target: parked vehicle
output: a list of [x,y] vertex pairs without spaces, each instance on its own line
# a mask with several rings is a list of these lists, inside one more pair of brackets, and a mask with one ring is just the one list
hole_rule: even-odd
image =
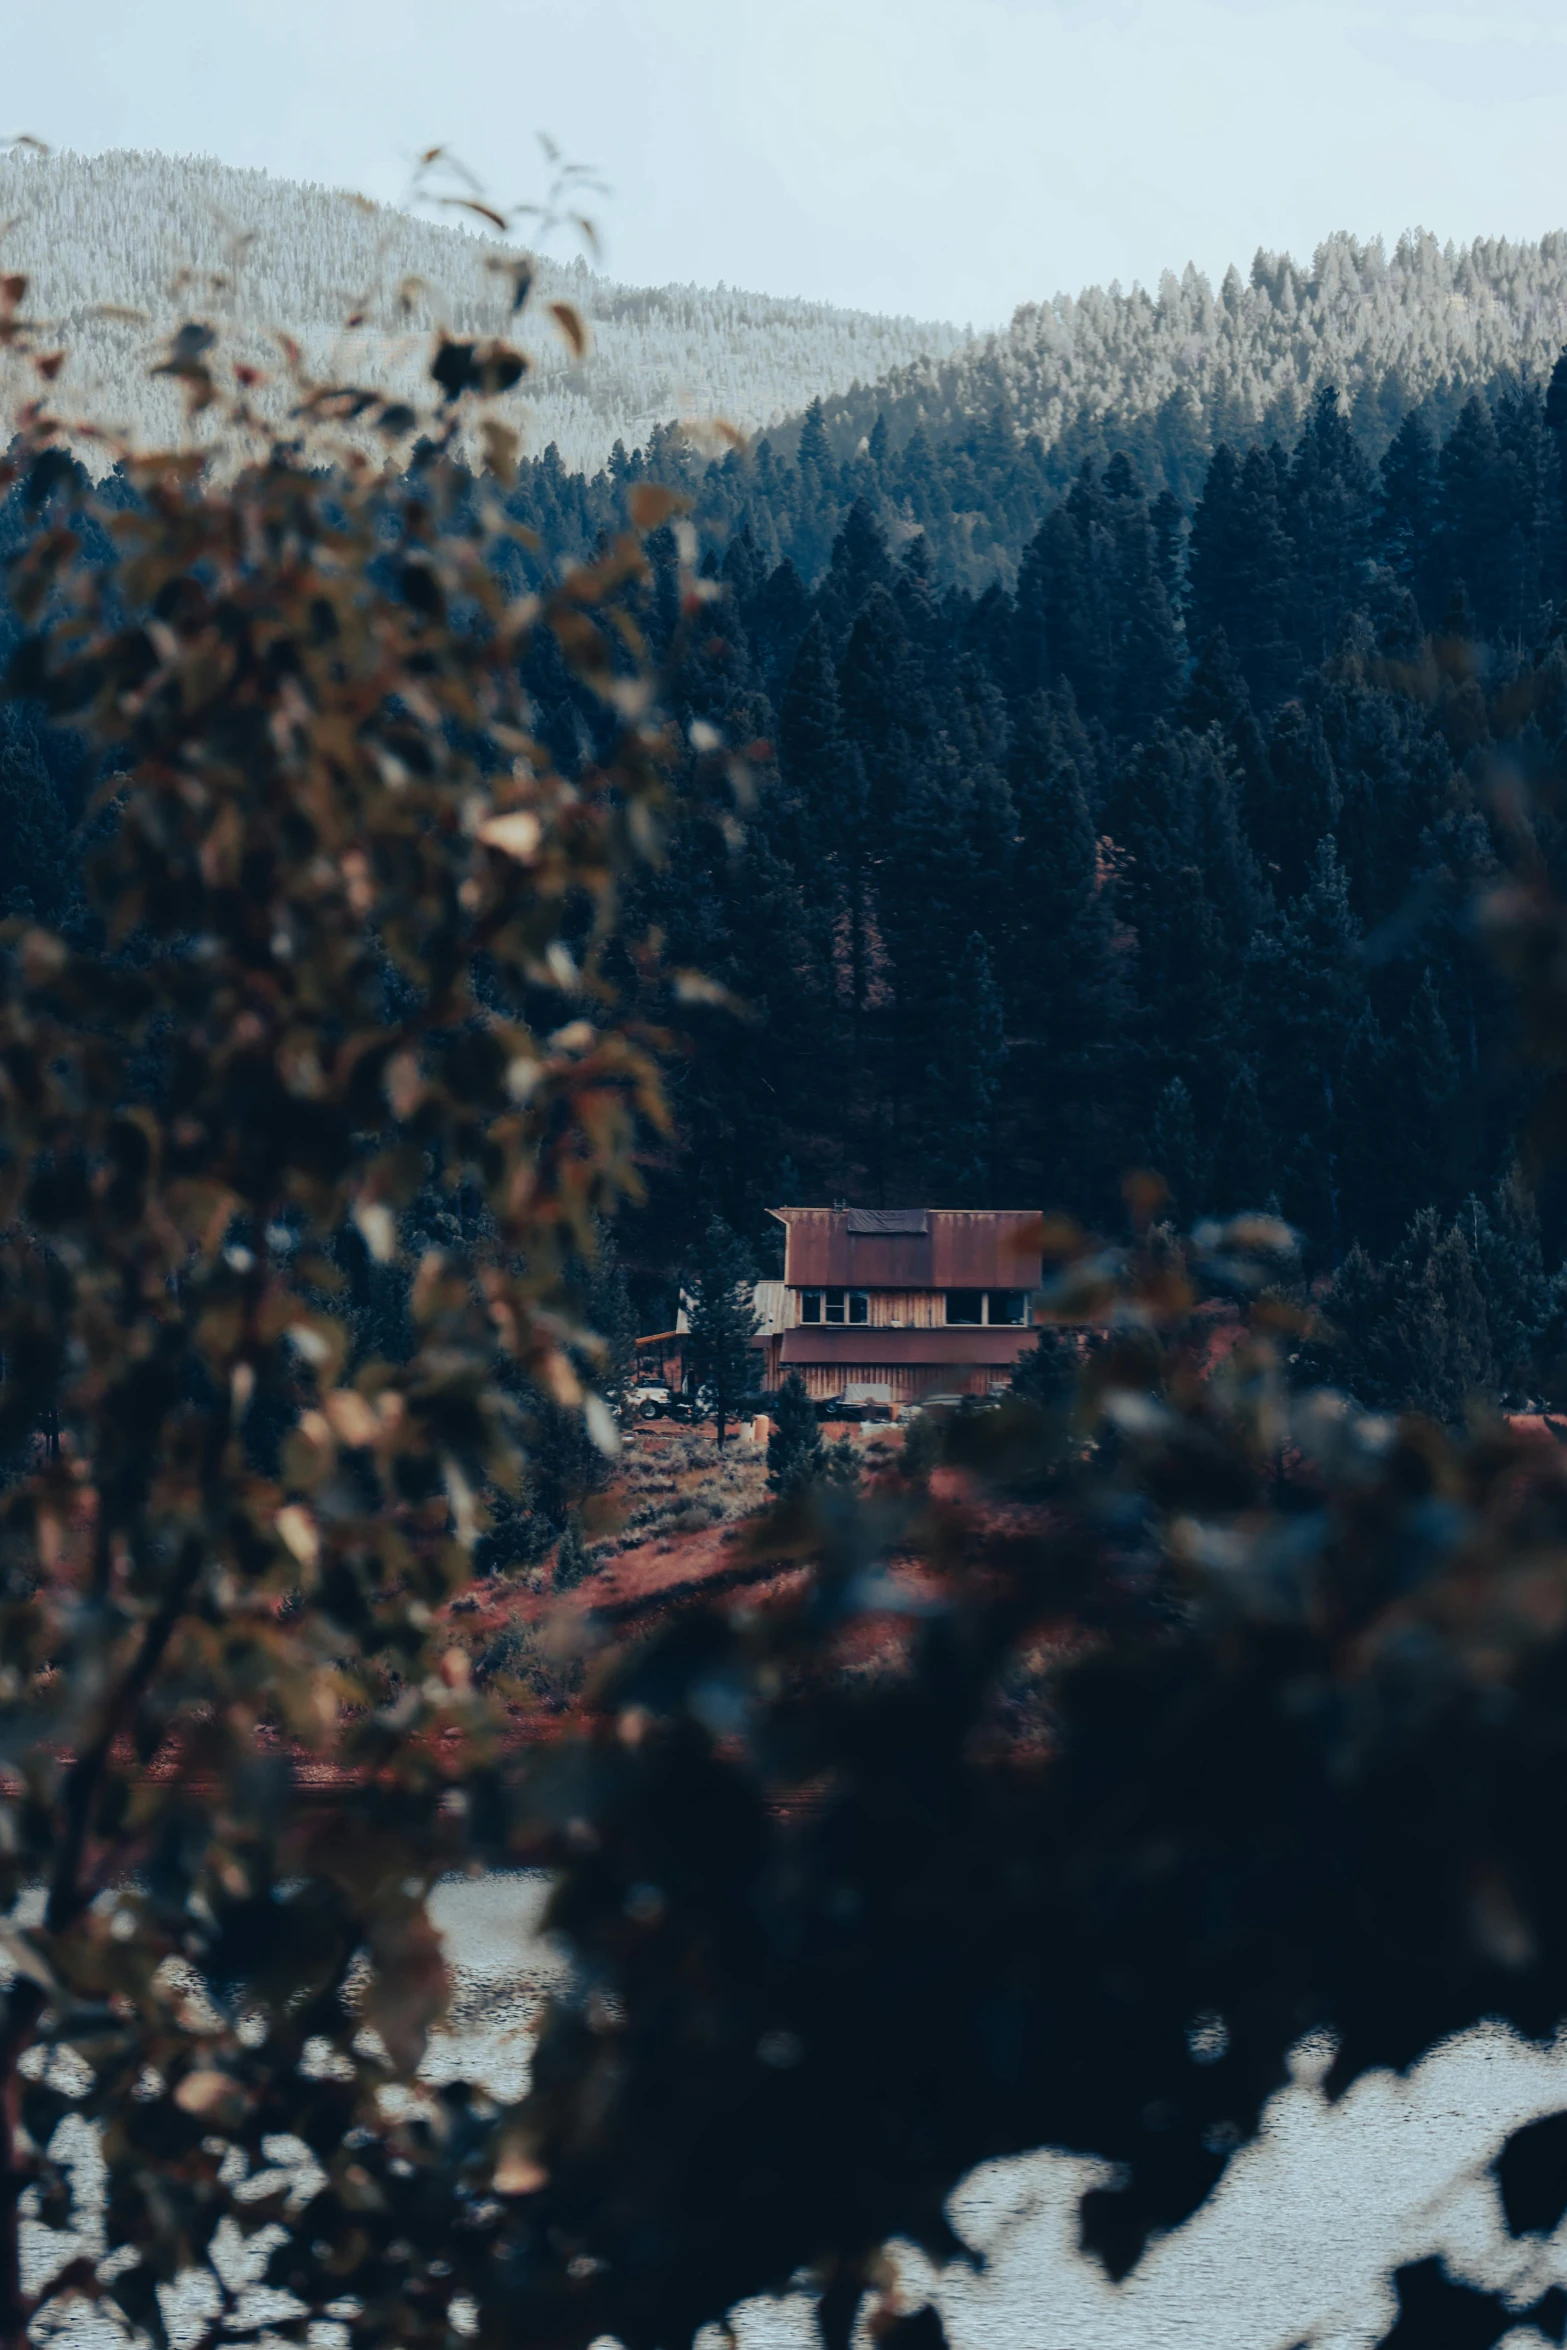
[[896,1417],[901,1424],[928,1416],[946,1418],[973,1408],[984,1400],[965,1393],[931,1393],[918,1400],[899,1407]]
[[654,1421],[662,1418],[680,1416],[675,1408],[679,1400],[666,1385],[640,1385],[631,1391],[628,1401],[628,1407],[633,1416],[644,1421]]
[[652,1421],[664,1418],[685,1423],[711,1417],[714,1409],[714,1399],[710,1388],[702,1387],[693,1395],[658,1383],[640,1384],[630,1391],[627,1403],[628,1414],[638,1419]]

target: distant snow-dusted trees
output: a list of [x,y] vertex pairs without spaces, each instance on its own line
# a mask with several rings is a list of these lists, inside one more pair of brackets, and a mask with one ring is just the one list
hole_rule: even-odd
[[[459,332],[495,332],[505,324],[511,289],[497,241],[330,190],[196,158],[122,152],[88,158],[69,154],[0,156],[0,268],[29,275],[28,309],[54,323],[71,356],[61,403],[145,437],[170,433],[181,414],[175,386],[147,378],[154,347],[175,321],[195,316],[223,323],[248,358],[275,362],[277,333],[294,338],[312,372],[412,383],[423,368],[430,330],[440,322]],[[921,356],[947,357],[964,341],[957,329],[727,289],[622,287],[578,265],[543,264],[544,291],[569,296],[589,322],[595,350],[582,365],[550,333],[540,304],[524,337],[535,363],[528,385],[506,402],[535,454],[554,442],[567,469],[595,469],[619,439],[636,447],[662,422],[718,417],[749,433],[795,414],[814,396],[874,381]],[[0,366],[0,430],[37,379]],[[146,320],[104,315],[106,307],[144,312]]]
[[1297,438],[1323,385],[1336,386],[1367,445],[1385,446],[1406,410],[1421,407],[1444,432],[1469,394],[1510,376],[1546,377],[1567,333],[1567,235],[1557,230],[1530,244],[1486,239],[1461,248],[1418,231],[1401,238],[1393,252],[1342,233],[1326,239],[1305,268],[1286,255],[1257,252],[1247,281],[1231,267],[1217,292],[1196,269],[1164,274],[1156,291],[1093,288],[1020,307],[1006,332],[899,365],[874,393],[857,387],[824,401],[826,426],[840,455],[884,413],[895,446],[921,428],[934,440],[990,415],[1003,431],[1093,459],[1125,445],[1147,458],[1147,473],[1191,494],[1218,443]]
[[[1246,279],[1232,267],[1217,290],[1196,270],[1164,274],[1156,291],[1097,287],[1021,306],[1008,329],[990,336],[718,287],[626,288],[578,264],[542,263],[543,291],[568,296],[588,320],[594,348],[581,362],[550,332],[542,303],[526,336],[534,373],[504,404],[534,456],[554,444],[565,472],[595,472],[618,442],[635,451],[677,420],[719,419],[792,453],[792,420],[820,398],[824,454],[843,460],[875,432],[898,454],[922,431],[930,442],[988,437],[997,464],[1032,435],[1054,481],[1121,448],[1189,505],[1218,443],[1297,438],[1323,385],[1336,386],[1364,445],[1379,452],[1411,408],[1445,435],[1468,395],[1511,377],[1545,376],[1567,334],[1567,233],[1457,247],[1416,231],[1392,250],[1336,234],[1305,265],[1260,251]],[[196,159],[120,152],[93,157],[0,156],[0,268],[29,274],[29,306],[54,323],[70,355],[64,404],[147,437],[172,432],[180,419],[177,386],[148,378],[149,360],[174,321],[196,315],[223,323],[244,357],[274,366],[280,332],[294,338],[311,373],[412,388],[425,366],[431,328],[483,334],[504,327],[511,288],[497,241],[334,191]],[[0,427],[37,379],[0,360]],[[975,529],[986,536],[989,465],[975,479]]]

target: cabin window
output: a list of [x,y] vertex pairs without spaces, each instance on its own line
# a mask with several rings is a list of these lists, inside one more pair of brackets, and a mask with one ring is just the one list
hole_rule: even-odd
[[801,1292],[801,1319],[803,1323],[864,1324],[870,1319],[868,1293],[837,1288],[807,1289]]
[[988,1320],[991,1325],[1019,1326],[1025,1324],[1027,1316],[1027,1293],[1020,1290],[991,1290],[988,1294]]
[[946,1294],[946,1320],[949,1325],[979,1325],[983,1323],[985,1293],[977,1289],[950,1290]]

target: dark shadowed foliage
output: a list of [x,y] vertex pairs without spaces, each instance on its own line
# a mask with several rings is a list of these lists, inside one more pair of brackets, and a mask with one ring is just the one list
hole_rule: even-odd
[[[1081,2241],[1117,2277],[1209,2195],[1310,2031],[1335,2035],[1329,2094],[1488,2015],[1545,2038],[1567,2009],[1567,1455],[1471,1400],[1567,1353],[1517,1154],[1521,1084],[1495,1074],[1516,1031],[1536,1071],[1531,1166],[1567,1133],[1567,918],[1559,894],[1562,653],[1550,631],[1511,667],[1444,632],[1471,596],[1493,646],[1519,619],[1485,530],[1502,424],[1464,412],[1435,465],[1442,519],[1395,597],[1356,515],[1370,482],[1325,402],[1295,452],[1213,460],[1186,586],[1213,639],[1183,678],[1173,518],[1111,458],[1047,517],[1011,603],[946,604],[917,540],[894,557],[864,513],[817,534],[830,595],[740,561],[741,647],[677,498],[636,484],[629,532],[539,588],[498,485],[514,453],[492,428],[477,477],[455,440],[516,354],[443,342],[429,427],[356,388],[298,383],[299,443],[258,439],[211,331],[193,321],[165,360],[240,460],[226,488],[191,454],[125,455],[116,491],[94,496],[40,409],[12,459],[17,773],[41,712],[71,725],[103,780],[79,904],[38,814],[37,890],[9,910],[1,1000],[0,1716],[6,1896],[44,1886],[42,1918],[7,1928],[0,2331],[99,2297],[161,2343],[163,2284],[210,2269],[213,2343],[249,2324],[210,2258],[218,2226],[271,2227],[286,2338],[333,2317],[368,2345],[677,2345],[744,2296],[811,2282],[834,2350],[861,2308],[908,2350],[939,2346],[936,2319],[884,2299],[888,2237],[955,2254],[945,2199],[977,2160],[1049,2143],[1117,2165],[1081,2202]],[[672,969],[699,1049],[678,1073],[685,1148],[783,1150],[758,1108],[776,1056],[856,1165],[898,1165],[917,1112],[951,1106],[950,1177],[982,1192],[1025,1163],[1052,1197],[1076,1167],[1116,1220],[1040,1222],[1049,1336],[997,1406],[959,1413],[861,1494],[844,1454],[788,1485],[725,1566],[732,1599],[573,1631],[520,1674],[521,1616],[471,1665],[452,1628],[486,1534],[584,1566],[569,1416],[609,1447],[619,1317],[597,1238],[648,1155],[680,1183],[655,1065]],[[570,1968],[517,2104],[417,2070],[450,1990],[427,1898],[443,1871],[543,1864]],[[70,2211],[56,2127],[72,2111],[101,2128],[112,2257],[23,2292],[19,2224]],[[722,1419],[748,1383],[748,1251],[712,1209],[708,1183],[689,1335]],[[1513,2319],[1426,2263],[1399,2274],[1399,2340],[1483,2350]],[[1453,1112],[1418,1129],[1426,1197],[1401,1198],[1346,1124],[1346,1100],[1412,1134],[1406,1067]],[[1514,2138],[1498,2171],[1510,2225],[1549,2226],[1567,2184],[1556,2125]],[[1338,1272],[1318,1313],[1291,1227],[1233,1195],[1244,1163]],[[1127,1136],[1160,1137],[1188,1239],[1149,1177],[1114,1199]],[[1025,1162],[1005,1157],[1011,1073],[1049,1107]],[[821,414],[802,430],[798,471],[830,514],[833,460]],[[776,773],[749,632],[792,698]],[[1502,812],[1482,787],[1504,735],[1532,765]],[[1298,1379],[1336,1332],[1361,1396]],[[1415,446],[1397,474],[1395,553],[1418,531]],[[1490,1105],[1485,1153],[1454,1103],[1466,1075]],[[25,356],[24,286],[0,280],[5,337]],[[333,438],[345,420],[383,433],[395,467]],[[820,894],[789,880],[814,825]],[[757,902],[790,953],[758,952]]]

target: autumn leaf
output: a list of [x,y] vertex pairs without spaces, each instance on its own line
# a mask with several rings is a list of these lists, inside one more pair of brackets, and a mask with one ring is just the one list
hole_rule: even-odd
[[550,314],[575,358],[580,361],[586,357],[589,346],[588,330],[581,312],[569,302],[556,300],[549,304]]

